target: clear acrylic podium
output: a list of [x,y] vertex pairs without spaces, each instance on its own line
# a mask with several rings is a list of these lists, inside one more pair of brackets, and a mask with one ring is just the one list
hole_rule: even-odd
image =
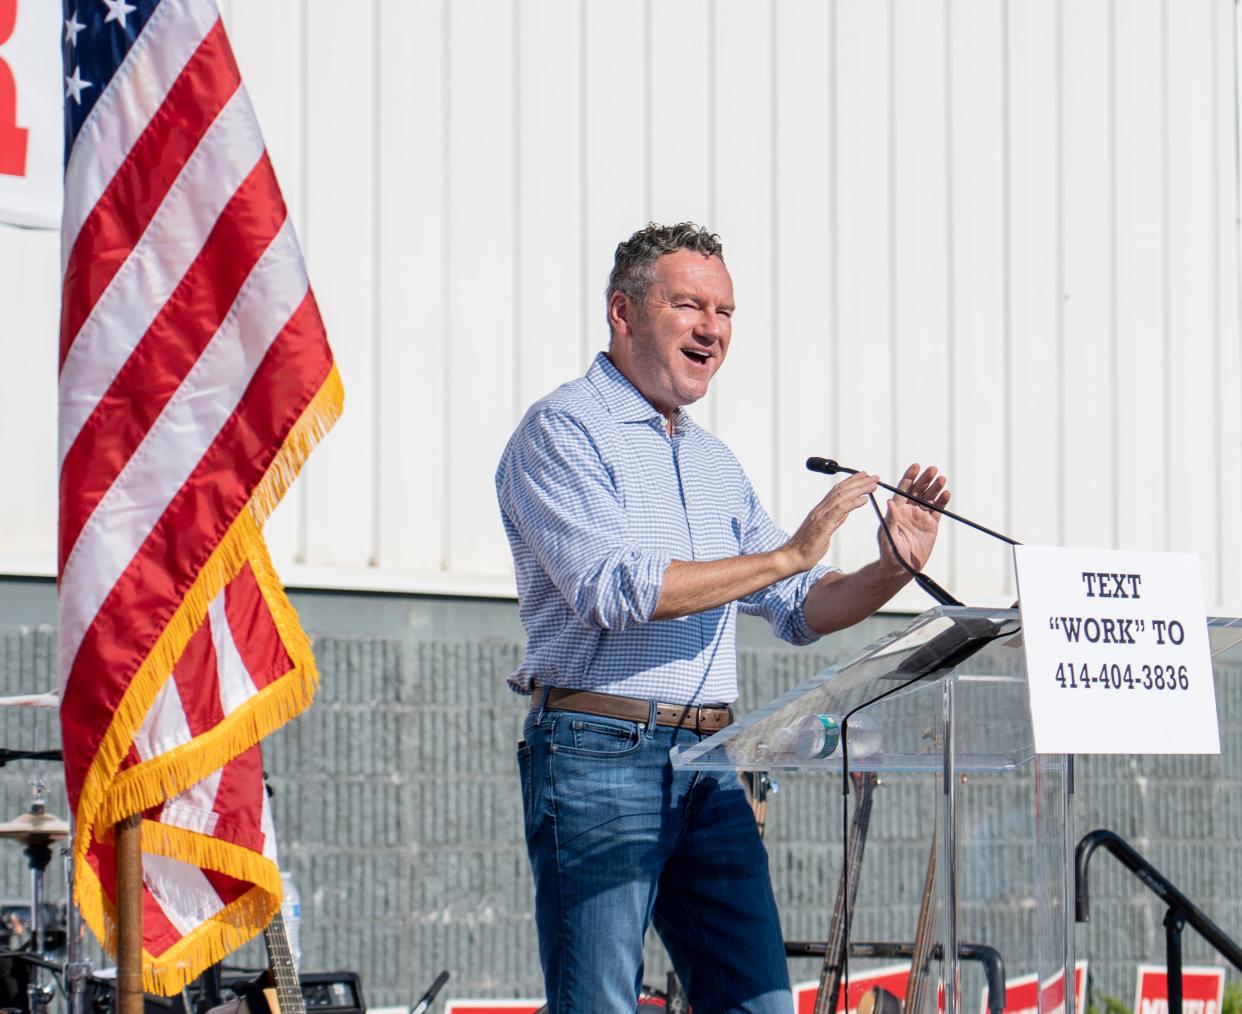
[[[841,746],[824,759],[791,753],[788,730],[802,715],[829,715],[846,722],[850,772],[919,772],[936,779],[941,801],[937,815],[937,949],[943,956],[940,970],[945,1014],[974,1007],[962,997],[958,947],[964,931],[959,903],[964,802],[971,774],[1003,773],[1001,798],[1034,845],[1034,862],[1024,865],[1029,880],[1018,889],[1021,903],[1034,907],[1037,972],[1044,983],[1073,968],[1072,842],[1069,812],[1072,775],[1066,757],[1039,757],[1034,752],[1017,611],[938,607],[747,716],[727,729],[673,756],[673,765],[701,769],[820,771],[842,777]],[[976,806],[970,808],[972,819],[983,819]],[[926,841],[932,842],[934,827],[926,827]]]
[[[969,903],[981,878],[990,881],[989,890],[1024,910],[1025,965],[1032,955],[1041,985],[1040,1012],[1060,1010],[1073,1014],[1074,949],[1074,828],[1071,818],[1074,767],[1069,756],[1035,754],[1018,611],[937,607],[695,746],[672,753],[673,766],[702,770],[817,771],[842,778],[841,746],[824,758],[794,754],[788,730],[803,715],[831,715],[839,721],[853,711],[854,737],[848,735],[850,772],[911,773],[935,780],[939,799],[934,826],[925,827],[925,840],[937,842],[936,929],[945,1014],[977,1010],[977,993],[963,990],[958,945],[967,940],[990,945],[988,926],[973,923]],[[963,866],[963,845],[985,824],[991,837],[1007,843],[999,856],[994,848],[982,872]],[[1242,640],[1242,622],[1211,619],[1209,626],[1213,655]],[[936,990],[929,990],[928,1009],[936,1002]]]

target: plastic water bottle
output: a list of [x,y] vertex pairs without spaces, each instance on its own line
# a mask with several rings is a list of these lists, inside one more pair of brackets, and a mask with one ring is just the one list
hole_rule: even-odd
[[[838,752],[841,738],[840,722],[835,716],[827,714],[809,714],[801,717],[777,732],[773,745],[777,754],[808,760],[830,758]],[[859,714],[849,719],[847,734],[850,760],[856,760],[873,755],[880,751],[882,734],[880,725],[871,717]]]
[[778,747],[784,752],[801,759],[820,759],[829,757],[838,747],[840,735],[840,728],[836,718],[826,714],[809,714],[801,717],[782,730],[778,737]]
[[865,714],[857,714],[849,719],[846,734],[850,761],[867,757],[879,753],[882,745],[882,730],[879,722]]
[[287,934],[290,951],[296,968],[300,970],[301,966],[300,933],[300,895],[292,874],[286,871],[281,871],[283,898],[281,911]]

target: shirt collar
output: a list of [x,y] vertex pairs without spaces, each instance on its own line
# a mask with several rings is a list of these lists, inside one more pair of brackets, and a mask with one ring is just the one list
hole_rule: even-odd
[[[604,352],[599,352],[595,358],[585,377],[596,388],[606,409],[620,422],[648,422],[658,419],[663,425],[665,418],[616,367]],[[691,421],[684,409],[679,408],[674,417],[674,429],[680,431]]]

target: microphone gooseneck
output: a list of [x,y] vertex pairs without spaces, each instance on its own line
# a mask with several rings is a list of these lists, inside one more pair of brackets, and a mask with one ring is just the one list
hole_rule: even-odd
[[874,494],[869,494],[869,499],[894,556],[901,566],[926,593],[941,605],[952,606],[963,606],[964,604],[941,587],[932,578],[916,569],[904,559],[897,546]]
[[[1018,541],[917,496],[879,480],[878,485],[882,488],[903,497],[928,509],[948,517],[1013,546],[1022,545]],[[808,470],[830,475],[840,473],[857,474],[859,470],[840,465],[835,460],[814,456],[806,459],[806,466]]]

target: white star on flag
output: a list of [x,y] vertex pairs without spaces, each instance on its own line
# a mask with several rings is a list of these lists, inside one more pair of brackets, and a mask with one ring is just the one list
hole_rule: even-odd
[[109,12],[105,19],[105,24],[112,21],[119,21],[122,28],[126,28],[126,16],[136,10],[135,6],[126,2],[126,0],[102,0]]
[[65,41],[71,46],[76,46],[77,34],[87,26],[77,21],[76,9],[72,14],[70,19],[65,21]]
[[76,104],[81,104],[81,93],[85,89],[93,86],[92,82],[81,79],[79,67],[75,67],[73,73],[72,77],[66,77],[66,99],[68,99],[71,95]]

